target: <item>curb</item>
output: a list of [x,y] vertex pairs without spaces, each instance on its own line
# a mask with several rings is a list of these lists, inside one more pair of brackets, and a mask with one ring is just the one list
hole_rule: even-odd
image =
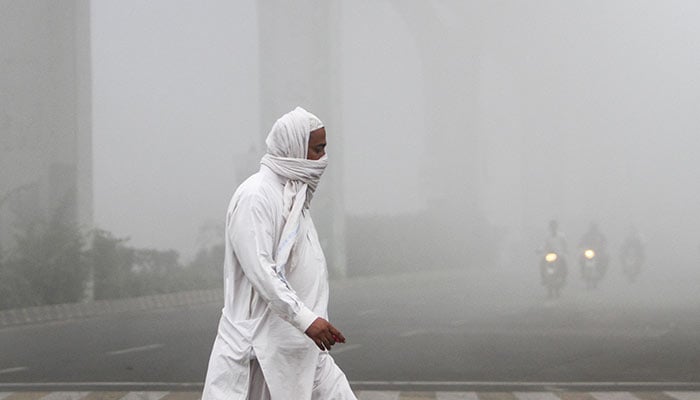
[[223,289],[208,289],[146,296],[120,299],[102,300],[86,303],[58,304],[0,311],[0,328],[21,325],[58,321],[69,319],[84,318],[115,313],[131,311],[143,311],[164,308],[214,303],[223,303]]

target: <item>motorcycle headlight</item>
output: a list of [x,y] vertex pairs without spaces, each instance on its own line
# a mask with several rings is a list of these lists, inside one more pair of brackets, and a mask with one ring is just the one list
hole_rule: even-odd
[[545,260],[550,263],[552,263],[556,261],[558,257],[556,253],[547,253],[545,257]]
[[594,258],[595,257],[595,253],[592,249],[588,249],[584,251],[584,257],[589,260]]

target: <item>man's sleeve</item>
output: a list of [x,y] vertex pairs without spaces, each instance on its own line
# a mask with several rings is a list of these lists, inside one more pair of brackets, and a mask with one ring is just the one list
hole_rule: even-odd
[[301,302],[296,294],[276,272],[274,259],[275,247],[274,241],[275,227],[272,210],[263,197],[255,195],[251,195],[240,199],[227,223],[227,234],[232,243],[235,254],[244,272],[256,291],[269,305],[272,311],[299,329],[304,332],[318,316]]

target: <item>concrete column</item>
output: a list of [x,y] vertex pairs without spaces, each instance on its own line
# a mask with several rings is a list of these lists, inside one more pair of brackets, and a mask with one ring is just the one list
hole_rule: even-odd
[[340,78],[337,28],[341,10],[340,2],[320,0],[301,0],[292,2],[281,0],[258,1],[260,74],[261,128],[260,148],[264,149],[264,139],[275,120],[298,105],[317,115],[325,124],[328,137],[328,152],[330,165],[319,186],[312,208],[312,212],[326,255],[330,272],[333,276],[344,276],[346,272],[345,259],[345,215],[343,201],[341,107],[339,103],[338,82]]

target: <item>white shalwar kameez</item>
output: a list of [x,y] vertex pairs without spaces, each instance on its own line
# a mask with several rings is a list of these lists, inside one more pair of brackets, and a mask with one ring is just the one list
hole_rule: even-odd
[[[299,150],[298,146],[307,145],[311,125],[306,121],[315,117],[300,107],[278,120],[268,138],[268,155],[263,159],[260,171],[246,180],[234,194],[227,211],[224,270],[224,305],[209,363],[202,400],[333,400],[356,399],[345,377],[328,352],[322,351],[304,333],[317,317],[328,319],[327,311],[329,290],[326,261],[312,220],[306,207],[320,175],[307,186],[272,171],[284,171],[270,159],[271,150],[280,145],[279,135],[305,134],[305,140],[299,139],[291,154],[272,154],[279,157],[306,158],[306,148]],[[290,144],[282,140],[283,147]],[[311,165],[316,162],[303,160]]]

